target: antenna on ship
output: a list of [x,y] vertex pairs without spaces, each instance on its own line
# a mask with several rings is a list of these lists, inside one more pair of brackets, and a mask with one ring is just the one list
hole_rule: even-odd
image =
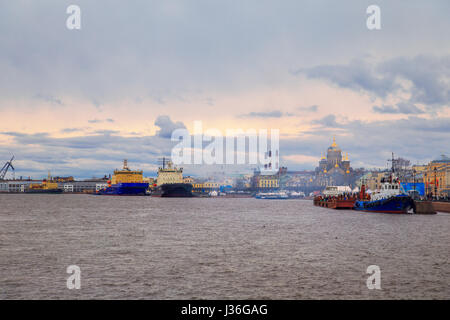
[[163,157],[158,159],[158,164],[161,165],[162,165],[162,169],[165,169],[166,162],[167,163],[171,160],[166,158],[167,157]]
[[394,153],[392,151],[392,159],[389,159],[386,161],[391,162],[391,170],[394,174],[395,171],[394,166],[395,161],[394,157]]

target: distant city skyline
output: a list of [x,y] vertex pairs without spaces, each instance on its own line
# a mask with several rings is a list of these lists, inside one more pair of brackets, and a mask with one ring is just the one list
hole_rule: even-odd
[[[390,1],[376,1],[381,10],[382,30],[368,30],[366,26],[366,9],[373,1],[347,1],[345,6],[334,1],[307,2],[293,1],[248,1],[242,2],[216,1],[171,1],[126,3],[119,1],[76,1],[82,12],[82,29],[69,31],[65,26],[66,8],[74,1],[10,1],[0,4],[0,69],[0,111],[2,122],[0,133],[0,159],[1,165],[15,155],[16,176],[44,178],[49,170],[55,175],[85,178],[111,173],[127,158],[131,167],[143,170],[148,177],[156,174],[158,156],[169,156],[173,143],[169,140],[172,130],[185,127],[192,133],[194,121],[201,120],[206,128],[217,128],[224,132],[230,128],[280,129],[280,164],[292,170],[314,170],[323,151],[331,144],[333,135],[344,152],[348,152],[353,167],[384,168],[392,152],[414,164],[426,163],[450,152],[450,22],[448,18],[449,1],[409,1],[407,5]],[[196,174],[187,167],[186,174]]]

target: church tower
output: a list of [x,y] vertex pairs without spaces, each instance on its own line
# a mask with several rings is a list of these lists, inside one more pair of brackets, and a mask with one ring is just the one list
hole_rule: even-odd
[[342,162],[343,170],[345,170],[346,174],[349,174],[350,172],[350,162],[349,157],[347,152],[346,155],[344,157]]

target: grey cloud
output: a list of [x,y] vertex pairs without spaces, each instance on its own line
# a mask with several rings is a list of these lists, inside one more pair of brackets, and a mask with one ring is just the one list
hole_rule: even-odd
[[377,106],[373,106],[372,109],[374,112],[382,114],[422,114],[426,112],[424,111],[413,104],[405,103],[400,103],[396,106],[388,105]]
[[[441,57],[420,55],[412,58],[400,57],[386,60],[375,64],[364,60],[354,60],[345,65],[324,65],[296,70],[295,74],[304,74],[309,78],[326,80],[340,87],[362,92],[366,92],[385,99],[389,94],[396,94],[400,92],[410,93],[411,98],[404,101],[396,107],[375,107],[376,112],[401,113],[421,113],[419,109],[413,105],[418,103],[424,104],[430,109],[440,108],[450,104],[450,55]],[[409,86],[404,84],[405,80],[413,85]]]
[[421,55],[413,58],[401,57],[385,61],[378,66],[378,71],[387,77],[391,77],[408,80],[412,83],[412,87],[409,91],[412,95],[411,102],[416,103],[421,103],[438,107],[450,104],[450,56],[440,56],[442,57]]
[[63,106],[64,104],[61,100],[51,95],[39,94],[37,94],[33,97],[36,99],[48,102],[51,104]]
[[104,122],[113,123],[116,121],[113,119],[109,118],[107,119],[94,119],[88,120],[88,123],[94,124],[97,123],[102,123]]
[[343,88],[351,89],[357,91],[367,91],[373,93],[382,97],[386,97],[388,93],[399,88],[399,87],[395,82],[394,76],[378,75],[374,72],[374,67],[368,63],[362,60],[353,60],[347,65],[324,65],[307,68],[303,68],[296,71],[295,74],[305,74],[307,77],[315,79],[325,79]]
[[160,128],[157,132],[157,136],[164,138],[171,138],[172,132],[177,129],[182,128],[186,128],[184,124],[181,122],[173,122],[170,118],[170,117],[165,115],[161,115],[156,119],[154,124]]
[[79,132],[84,130],[84,128],[66,128],[61,130],[60,131],[60,132],[65,133]]
[[239,118],[280,118],[284,116],[294,116],[290,113],[283,113],[282,111],[278,110],[273,110],[275,111],[261,112],[252,112],[245,114],[238,115]]
[[389,105],[384,105],[382,106],[373,106],[372,109],[374,112],[383,114],[388,113],[388,114],[399,113],[399,111],[396,107]]
[[336,120],[336,116],[332,114],[329,114],[320,119],[316,120],[314,120],[310,123],[330,128],[336,128],[344,126]]
[[114,130],[96,130],[95,132],[96,134],[109,135],[116,134],[120,133],[120,131]]
[[306,106],[304,106],[298,107],[297,110],[305,112],[309,112],[314,113],[318,111],[318,106],[316,105],[313,105],[309,106],[304,107]]

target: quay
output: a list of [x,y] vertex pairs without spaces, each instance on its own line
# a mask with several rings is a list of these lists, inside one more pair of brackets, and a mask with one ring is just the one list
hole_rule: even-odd
[[432,202],[434,210],[439,212],[443,212],[450,213],[450,202],[440,201],[434,201]]
[[425,201],[415,200],[414,202],[414,206],[413,208],[414,214],[435,214],[437,213],[431,201]]

